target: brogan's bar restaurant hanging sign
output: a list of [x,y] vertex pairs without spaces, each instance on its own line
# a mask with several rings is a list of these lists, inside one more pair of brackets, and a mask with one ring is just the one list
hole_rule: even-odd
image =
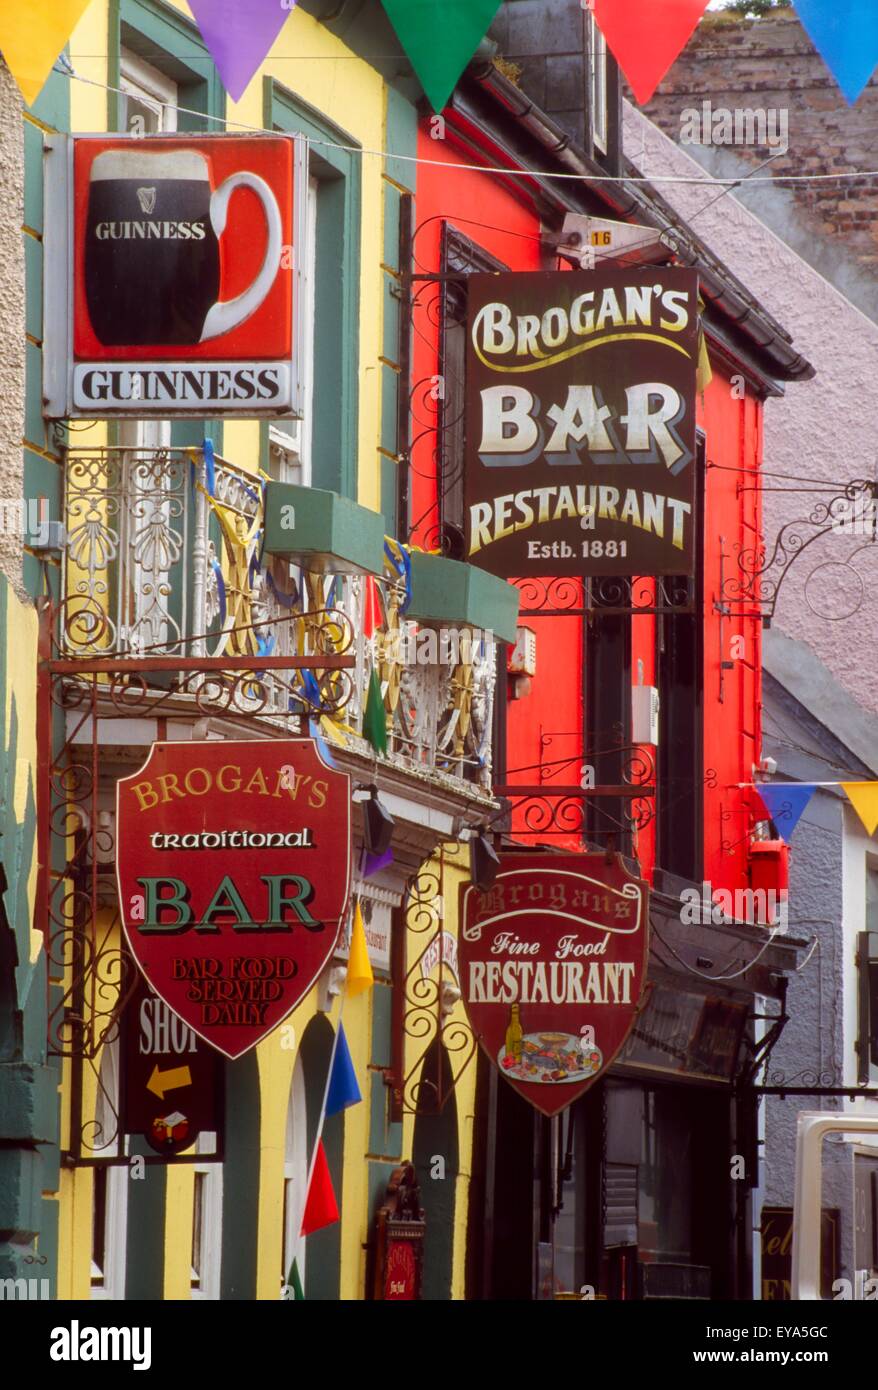
[[534,854],[501,855],[501,867],[492,889],[484,893],[472,884],[461,885],[460,977],[467,1017],[487,1055],[514,1088],[542,1113],[552,1115],[567,1107],[607,1069],[621,1049],[633,1025],[645,984],[648,940],[648,884],[628,873],[620,856]]
[[274,1029],[304,997],[332,956],[349,900],[351,867],[350,778],[324,763],[313,740],[156,743],[141,770],[117,786],[117,874],[122,918],[130,948],[155,993],[200,1037],[230,1058],[238,1057]]
[[695,414],[698,349],[698,278],[693,270],[655,266],[644,269],[478,274],[467,277],[468,317],[465,480],[467,559],[500,577],[694,574]]
[[304,263],[301,193],[303,152],[291,137],[207,136],[50,137],[46,142],[46,306],[45,413],[51,417],[283,415],[298,412],[301,406],[299,265]]

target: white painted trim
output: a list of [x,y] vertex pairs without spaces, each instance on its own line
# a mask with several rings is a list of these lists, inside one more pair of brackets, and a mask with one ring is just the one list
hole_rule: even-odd
[[[223,1182],[223,1165],[217,1161],[194,1165],[194,1172],[204,1176],[205,1181],[201,1217],[201,1257],[202,1265],[199,1284],[190,1286],[190,1298],[195,1301],[216,1301],[220,1299],[220,1286],[222,1246]],[[218,1136],[213,1132],[203,1132],[199,1135],[196,1147],[198,1152],[216,1153]],[[195,1215],[193,1190],[193,1222]]]
[[177,83],[131,50],[122,48],[120,58],[120,87],[122,91],[133,96],[143,105],[156,112],[159,122],[159,132],[164,133],[177,131],[177,107],[179,95]]
[[[108,1166],[107,1175],[104,1257],[103,1269],[97,1270],[102,1277],[102,1283],[91,1288],[91,1299],[96,1300],[123,1300],[125,1296],[128,1200],[130,1172],[127,1164]],[[119,1123],[119,1043],[117,1039],[103,1049],[100,1065],[100,1083],[95,1109],[95,1120],[105,1125],[114,1136],[110,1143],[95,1151],[97,1156],[117,1156],[119,1152],[119,1136],[115,1132]],[[96,1266],[92,1263],[92,1278]]]

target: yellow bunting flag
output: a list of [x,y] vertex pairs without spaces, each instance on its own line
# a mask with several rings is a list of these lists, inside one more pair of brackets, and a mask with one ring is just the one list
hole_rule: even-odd
[[357,900],[354,910],[348,966],[346,980],[346,992],[349,997],[355,997],[373,986],[374,978],[368,952],[364,925],[359,900]]
[[878,825],[878,781],[848,782],[841,784],[849,800],[858,814],[868,834],[873,835]]
[[0,50],[28,105],[32,105],[40,93],[54,64],[91,0],[32,0],[26,5],[20,0],[0,0]]

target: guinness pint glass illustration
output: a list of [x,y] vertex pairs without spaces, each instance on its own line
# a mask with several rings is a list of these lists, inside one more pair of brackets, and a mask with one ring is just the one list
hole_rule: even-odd
[[[208,157],[193,149],[151,151],[136,148],[107,150],[95,157],[90,173],[85,252],[85,292],[89,315],[96,336],[104,346],[194,345],[230,332],[260,307],[277,275],[282,249],[282,222],[276,198],[263,177],[248,171],[235,172],[213,189]],[[220,242],[226,227],[231,194],[238,188],[248,188],[260,199],[267,226],[267,242],[263,262],[253,282],[234,298],[222,301]]]

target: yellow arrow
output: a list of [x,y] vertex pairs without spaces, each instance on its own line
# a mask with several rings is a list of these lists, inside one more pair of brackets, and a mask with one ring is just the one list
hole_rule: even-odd
[[192,1084],[190,1068],[185,1066],[161,1072],[156,1063],[146,1088],[163,1100],[168,1090],[186,1087]]

